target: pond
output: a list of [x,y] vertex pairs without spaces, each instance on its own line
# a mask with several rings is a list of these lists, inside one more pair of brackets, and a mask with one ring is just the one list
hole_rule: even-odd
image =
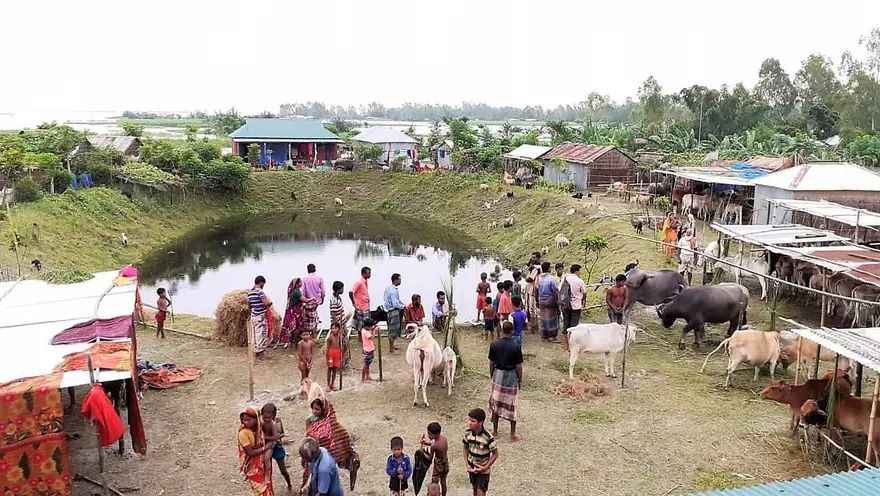
[[[475,288],[481,272],[489,272],[491,281],[510,279],[510,271],[478,247],[478,243],[458,232],[427,223],[393,216],[351,213],[321,213],[306,212],[259,219],[232,219],[195,230],[147,257],[141,267],[141,291],[145,302],[154,306],[157,286],[170,290],[175,312],[211,317],[222,296],[230,290],[250,288],[257,274],[267,278],[266,290],[270,298],[283,310],[288,283],[294,277],[304,277],[308,263],[315,263],[329,294],[334,280],[345,283],[344,298],[346,309],[350,308],[347,292],[359,276],[361,266],[371,266],[370,292],[372,308],[381,304],[383,293],[393,273],[401,273],[400,296],[408,304],[413,293],[420,294],[427,307],[433,303],[439,290],[452,279],[459,321],[476,319]],[[319,310],[320,321],[329,323],[329,308],[326,302]]]

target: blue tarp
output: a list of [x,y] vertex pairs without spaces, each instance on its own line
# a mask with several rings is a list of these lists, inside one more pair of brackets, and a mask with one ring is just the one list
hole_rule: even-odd
[[731,170],[737,173],[738,176],[745,179],[755,179],[763,176],[768,174],[768,171],[751,166],[745,163],[735,163],[731,165]]

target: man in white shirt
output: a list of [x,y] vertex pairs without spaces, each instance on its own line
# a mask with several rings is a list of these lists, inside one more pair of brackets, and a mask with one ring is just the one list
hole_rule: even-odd
[[563,280],[568,282],[570,290],[570,297],[568,302],[560,302],[562,309],[563,326],[562,330],[564,341],[564,349],[568,350],[568,329],[578,325],[583,307],[583,302],[586,289],[585,283],[580,277],[581,266],[577,263],[570,266],[570,274],[563,276]]
[[693,234],[693,229],[688,229],[678,243],[680,264],[677,272],[687,277],[688,284],[691,284],[693,269],[696,264],[696,257],[697,241]]

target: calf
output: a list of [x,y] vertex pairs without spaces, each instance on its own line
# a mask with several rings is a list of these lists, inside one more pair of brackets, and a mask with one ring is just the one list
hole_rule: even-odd
[[[842,396],[836,400],[834,407],[835,417],[835,426],[845,429],[849,432],[867,436],[870,429],[872,400],[865,398],[860,398],[849,396]],[[807,400],[800,409],[801,416],[806,424],[825,426],[827,422],[827,415],[815,400]],[[880,431],[875,427],[872,438],[867,441],[875,455],[875,460],[880,453]]]
[[601,324],[584,323],[569,329],[569,343],[570,361],[569,373],[570,379],[574,378],[573,370],[580,353],[600,353],[605,355],[605,377],[616,377],[614,370],[614,362],[616,354],[622,350],[624,346],[625,337],[629,343],[634,342],[638,329],[630,323],[628,332],[623,325],[617,323]]
[[[830,391],[832,372],[828,371],[822,379],[811,379],[798,386],[789,385],[783,380],[773,382],[760,392],[762,399],[769,399],[789,406],[791,414],[789,427],[793,435],[796,431],[797,425],[801,418],[801,406],[808,400],[815,400],[821,403],[826,402]],[[848,375],[842,371],[838,371],[838,395],[846,397],[850,394],[852,383]]]
[[[815,358],[818,346],[815,342],[808,339],[801,339],[799,344],[799,336],[792,332],[783,330],[780,334],[781,349],[780,347],[780,361],[784,369],[787,369],[791,363],[797,363],[798,347],[800,346],[801,365],[811,363]],[[820,360],[825,361],[835,361],[836,353],[829,349],[824,347],[820,349]],[[841,357],[838,364],[840,370],[848,371],[850,367],[849,359],[845,357]]]
[[723,340],[716,349],[708,354],[700,371],[702,373],[705,368],[710,357],[726,345],[729,358],[724,388],[729,387],[731,375],[742,362],[753,365],[755,369],[753,381],[757,381],[760,369],[764,364],[769,363],[771,380],[774,380],[775,368],[780,355],[780,336],[778,332],[765,332],[753,330],[738,330],[730,337]]
[[442,362],[444,382],[443,383],[447,388],[447,396],[450,396],[454,385],[454,380],[457,367],[457,357],[453,349],[447,346],[442,353]]
[[406,359],[407,364],[412,366],[414,383],[414,393],[413,406],[418,406],[417,395],[421,387],[424,405],[428,408],[429,404],[426,394],[427,385],[435,369],[443,363],[443,352],[438,342],[434,339],[428,326],[424,325],[419,329],[407,348]]
[[[739,284],[742,277],[753,277],[758,279],[762,291],[761,300],[765,300],[767,296],[767,283],[766,278],[758,276],[750,272],[745,271],[740,268],[741,267],[760,274],[768,274],[769,268],[766,260],[763,255],[757,258],[751,259],[742,257],[742,254],[738,254],[733,257],[725,257],[723,260],[729,263],[719,262],[722,268],[731,270],[734,275],[736,283]],[[736,265],[728,265],[731,263]]]

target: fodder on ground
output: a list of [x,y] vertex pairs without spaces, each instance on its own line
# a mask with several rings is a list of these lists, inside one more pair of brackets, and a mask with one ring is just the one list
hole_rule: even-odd
[[585,399],[591,397],[604,396],[607,392],[606,387],[598,377],[588,372],[582,372],[573,379],[567,379],[553,387],[551,390],[554,394],[573,399]]

